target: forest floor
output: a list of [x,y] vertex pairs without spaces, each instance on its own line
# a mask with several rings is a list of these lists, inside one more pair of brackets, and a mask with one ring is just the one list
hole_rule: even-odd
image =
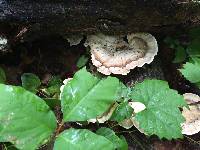
[[[14,46],[11,51],[4,52],[0,52],[0,66],[5,70],[7,78],[7,83],[13,85],[21,85],[21,75],[24,73],[33,73],[40,77],[40,78],[44,86],[51,76],[55,75],[59,75],[63,80],[70,77],[73,77],[73,74],[79,69],[76,65],[79,58],[83,55],[90,57],[86,49],[83,45],[83,42],[75,46],[70,46],[67,40],[57,35],[50,35],[37,40],[30,42],[19,43]],[[158,150],[200,150],[200,133],[192,136],[184,136],[184,139],[170,141],[158,139],[156,136],[148,137],[141,133],[134,127],[128,130],[126,130],[119,126],[112,126],[112,123],[107,123],[103,126],[108,126],[112,128],[116,133],[119,133],[125,136],[128,142],[130,150],[149,150],[153,149]],[[195,93],[199,95],[200,91],[183,78],[177,70],[183,64],[175,64],[171,62],[174,58],[174,50],[169,48],[163,41],[164,37],[159,35],[157,36],[155,35],[158,40],[159,46],[159,52],[158,56],[160,59],[165,78],[168,82],[171,88],[178,90],[180,94],[184,93],[189,92]],[[83,128],[89,128],[94,130],[100,125],[96,124],[92,124],[85,126],[80,126],[76,124],[65,124],[61,130],[61,131],[72,126],[72,127]],[[128,82],[133,79],[131,79],[131,74],[126,77],[119,77],[124,83]],[[58,121],[61,117],[60,108],[56,107],[53,111],[57,113],[56,114]],[[91,61],[88,61],[86,66],[92,70],[95,70],[95,67],[93,67]],[[49,149],[45,146],[40,149]],[[42,97],[41,93],[36,93]],[[133,74],[134,70],[130,73]],[[4,147],[2,144],[2,148]]]

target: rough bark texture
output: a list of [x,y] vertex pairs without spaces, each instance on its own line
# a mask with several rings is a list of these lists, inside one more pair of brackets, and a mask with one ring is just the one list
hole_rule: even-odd
[[[149,31],[147,32],[155,31],[159,32],[161,30],[179,25],[199,24],[200,16],[200,7],[199,2],[195,2],[190,0],[0,0],[0,29],[3,24],[19,25],[28,28],[28,31],[31,32],[52,33],[66,34],[71,33],[92,33],[100,31],[109,34],[116,34],[139,31]],[[0,33],[5,31],[0,31]]]

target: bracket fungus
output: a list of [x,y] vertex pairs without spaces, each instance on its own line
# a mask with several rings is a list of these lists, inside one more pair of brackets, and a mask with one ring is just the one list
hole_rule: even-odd
[[87,36],[87,40],[86,41],[85,46],[90,46],[91,50],[91,54],[92,62],[97,68],[98,71],[106,75],[110,75],[111,73],[115,74],[119,74],[126,75],[130,72],[130,70],[135,68],[136,67],[141,67],[145,64],[148,64],[152,62],[154,58],[158,51],[158,47],[156,39],[151,34],[145,33],[133,33],[127,35],[127,40],[126,40],[121,36],[110,36],[102,34],[92,35]]
[[4,51],[6,47],[8,42],[6,38],[0,36],[0,51]]
[[183,108],[182,114],[185,118],[186,119],[184,123],[182,125],[182,133],[186,135],[192,135],[197,133],[200,132],[200,104],[198,104],[200,101],[200,97],[198,95],[191,93],[186,93],[182,96],[184,96],[184,98],[188,104],[189,105],[189,109],[185,108]]

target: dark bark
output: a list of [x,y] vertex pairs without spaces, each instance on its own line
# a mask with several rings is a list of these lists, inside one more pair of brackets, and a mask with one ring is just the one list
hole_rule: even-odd
[[[48,33],[57,33],[61,34],[76,33],[92,33],[100,31],[111,34],[116,34],[139,31],[148,31],[148,32],[164,30],[167,28],[174,27],[177,25],[182,25],[199,24],[200,12],[200,6],[197,2],[193,2],[190,0],[103,0],[35,0],[0,0],[0,22],[6,24],[19,25],[28,28],[28,32],[36,32],[40,31],[41,34]],[[0,33],[5,32],[0,29]]]
[[157,55],[154,60],[151,64],[145,64],[143,67],[139,68],[141,67],[136,68],[130,72],[127,76],[123,77],[123,81],[125,81],[125,83],[129,86],[133,86],[138,83],[142,82],[146,79],[154,79],[165,80],[164,71],[163,73],[162,63],[159,57]]

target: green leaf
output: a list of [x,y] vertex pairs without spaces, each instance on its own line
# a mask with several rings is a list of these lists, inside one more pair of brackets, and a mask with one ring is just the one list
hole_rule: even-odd
[[111,121],[112,120],[119,122],[120,122],[131,117],[133,113],[133,109],[129,106],[127,101],[120,103],[118,107],[116,108],[111,117]]
[[184,64],[183,69],[180,69],[180,71],[184,77],[192,83],[199,83],[200,81],[200,58],[194,58],[196,57],[192,58],[193,59],[189,61],[191,62],[186,62],[188,63]]
[[114,131],[108,128],[103,127],[99,129],[96,131],[97,134],[103,136],[113,143],[113,144],[115,147],[115,149],[120,150],[128,150],[128,146],[126,141],[122,136],[122,139],[117,136]]
[[3,69],[0,67],[0,83],[5,83],[6,81],[6,75]]
[[79,68],[83,68],[81,67],[85,66],[88,61],[89,58],[84,55],[83,55],[78,59],[77,66]]
[[186,57],[186,53],[185,49],[181,46],[179,46],[176,48],[175,59],[174,58],[173,63],[180,63],[184,61],[185,61]]
[[44,100],[48,106],[52,109],[53,109],[57,106],[60,106],[61,105],[61,101],[57,99],[51,98],[44,98]]
[[117,78],[111,77],[100,79],[94,76],[90,73],[86,71],[86,68],[83,68],[74,75],[73,79],[68,82],[61,93],[61,104],[64,120],[65,121],[86,121],[86,120],[95,118],[100,115],[107,111],[112,103],[114,103],[117,98],[118,90],[121,84]]
[[54,146],[54,150],[92,150],[114,150],[114,146],[112,142],[111,142],[106,138],[102,136],[96,134],[86,129],[75,129],[71,128],[71,129],[66,130],[59,135],[56,140]]
[[118,102],[122,102],[130,100],[131,90],[131,88],[126,86],[121,82],[119,83],[122,85],[119,86],[118,91],[118,98],[116,99]]
[[62,79],[58,76],[54,76],[49,80],[48,84],[48,88],[49,87],[57,85],[62,85]]
[[50,80],[48,82],[48,86],[53,86],[58,84],[62,84],[62,79],[58,76],[52,76]]
[[48,88],[46,89],[48,93],[52,95],[55,94],[59,94],[60,92],[60,88],[62,84],[62,81],[60,77],[58,76],[53,76],[48,83]]
[[124,136],[122,134],[120,137],[122,141],[121,144],[122,149],[123,147],[123,150],[128,150],[128,144]]
[[31,92],[36,93],[37,91],[37,89],[41,84],[39,77],[34,74],[30,73],[24,73],[21,77],[22,85],[25,89],[31,91]]
[[140,128],[144,130],[148,135],[153,135],[153,134],[157,135],[161,138],[171,139],[174,138],[182,138],[181,129],[181,125],[184,121],[184,119],[178,107],[188,106],[183,98],[183,96],[178,94],[177,91],[170,89],[167,83],[167,82],[159,80],[145,80],[145,81],[136,85],[133,89],[132,93],[132,97],[133,101],[135,101],[143,103],[146,107],[146,109],[141,112],[137,113],[135,117],[137,122],[139,123]]
[[0,84],[0,111],[0,142],[10,142],[14,144],[17,148],[25,150],[35,150],[39,146],[45,143],[49,139],[51,135],[54,131],[56,127],[56,119],[54,114],[41,98],[26,90],[20,87],[11,86]]
[[192,57],[200,57],[200,39],[196,39],[192,40],[192,41],[188,47],[187,50],[188,54]]

